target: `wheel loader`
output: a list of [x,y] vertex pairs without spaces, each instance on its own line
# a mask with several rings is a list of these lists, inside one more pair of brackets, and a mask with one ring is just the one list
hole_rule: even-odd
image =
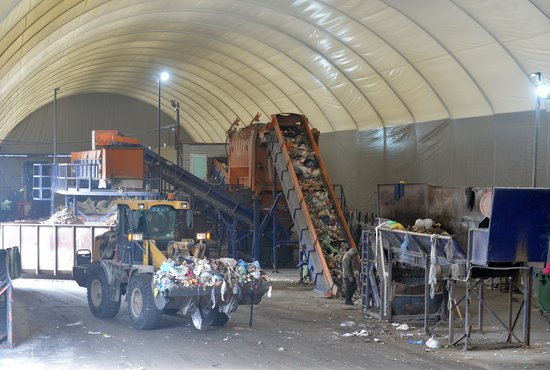
[[[193,321],[199,317],[202,325],[222,326],[227,322],[230,314],[235,311],[240,304],[258,304],[263,296],[270,288],[270,282],[260,278],[230,288],[218,286],[174,286],[161,292],[154,286],[154,275],[166,261],[180,261],[204,257],[204,247],[202,240],[184,239],[192,232],[192,213],[189,202],[172,200],[125,200],[117,203],[117,225],[115,229],[96,237],[92,251],[84,250],[77,250],[76,264],[73,268],[73,278],[81,286],[87,288],[88,305],[92,314],[99,318],[111,318],[117,315],[123,298],[127,300],[129,313],[134,327],[141,330],[156,328],[163,313],[168,314],[180,313],[193,315]],[[196,234],[201,239],[205,238],[206,233]]]

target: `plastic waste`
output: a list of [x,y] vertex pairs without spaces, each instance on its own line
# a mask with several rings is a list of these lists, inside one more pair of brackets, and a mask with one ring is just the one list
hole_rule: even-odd
[[348,333],[345,333],[340,336],[345,337],[351,337],[355,336],[360,337],[365,337],[369,336],[369,332],[365,329],[360,330],[362,331],[356,331]]
[[340,324],[341,327],[350,327],[355,325],[355,322],[353,321],[345,321]]
[[441,267],[438,262],[437,246],[437,237],[432,234],[431,241],[430,262],[429,275],[430,297],[433,299],[435,295],[435,286],[436,288],[438,278],[441,276]]
[[413,345],[421,345],[425,343],[423,342],[425,341],[421,340],[408,339],[407,343]]
[[433,335],[431,338],[426,341],[426,346],[429,348],[434,349],[438,349],[440,348],[440,344],[437,340],[433,338]]
[[413,227],[417,228],[422,227],[426,229],[427,229],[431,228],[434,224],[434,222],[432,219],[428,218],[426,219],[417,219]]
[[401,253],[404,254],[407,252],[407,249],[410,241],[409,236],[409,234],[405,234],[405,237],[403,242],[400,247],[401,249]]
[[196,329],[201,330],[202,324],[202,318],[200,314],[200,310],[198,309],[197,309],[193,312],[192,316],[192,320],[194,325]]
[[396,222],[391,224],[390,223],[390,228],[393,230],[405,230],[404,226],[401,224]]
[[408,324],[404,323],[396,327],[396,330],[405,331],[409,330],[409,328]]

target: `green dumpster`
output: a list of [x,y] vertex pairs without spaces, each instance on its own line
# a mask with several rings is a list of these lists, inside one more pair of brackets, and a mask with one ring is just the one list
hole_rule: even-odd
[[537,281],[537,289],[538,305],[539,311],[543,314],[550,313],[550,275],[546,275],[541,272],[535,272],[535,276]]

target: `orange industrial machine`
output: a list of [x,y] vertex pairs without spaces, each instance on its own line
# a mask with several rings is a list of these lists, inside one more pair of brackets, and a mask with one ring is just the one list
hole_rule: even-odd
[[[263,210],[269,210],[273,203],[274,198],[273,193],[274,183],[277,184],[277,190],[281,189],[278,178],[274,182],[273,167],[265,135],[273,130],[271,123],[267,124],[258,122],[260,114],[256,114],[251,124],[239,130],[231,129],[228,133],[228,160],[229,164],[226,178],[229,190],[241,189],[251,191],[253,195],[260,197],[260,203]],[[279,202],[277,208],[279,216],[279,223],[285,227],[291,227],[292,221],[285,202]],[[310,129],[316,144],[318,144],[320,132],[315,129]],[[287,123],[286,126],[296,126],[292,123]],[[231,127],[237,126],[237,120]],[[285,128],[285,123],[281,123],[281,127]]]
[[117,130],[92,130],[92,149],[97,149],[107,147],[120,146],[139,146],[140,143],[138,139],[124,136]]
[[97,169],[100,180],[100,187],[114,186],[124,188],[142,188],[144,175],[144,154],[143,149],[139,144],[139,140],[135,138],[125,137],[115,130],[96,130],[92,132],[92,150],[71,153],[71,164],[82,164],[78,171],[89,171],[85,165],[91,165],[90,168]]
[[[267,124],[261,123],[253,123],[239,130],[233,130],[229,133],[228,142],[228,159],[229,163],[228,180],[228,184],[234,185],[238,185],[245,189],[251,189],[254,194],[262,196],[265,192],[271,194],[273,190],[273,165],[270,160],[267,143],[265,139],[265,135],[268,130],[271,131]],[[312,127],[311,132],[316,143],[318,145],[320,132]],[[280,125],[284,130],[284,122]]]

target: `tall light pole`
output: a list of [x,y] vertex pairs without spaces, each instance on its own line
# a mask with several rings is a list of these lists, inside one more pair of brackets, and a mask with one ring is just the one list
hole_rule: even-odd
[[54,87],[54,108],[53,127],[53,163],[57,163],[57,95],[60,88],[56,87],[55,89]]
[[158,162],[160,166],[160,162],[161,154],[160,155],[161,148],[161,88],[162,82],[168,81],[169,77],[169,73],[165,71],[162,71],[158,77],[158,147],[157,151],[158,157]]
[[173,109],[176,113],[176,119],[177,125],[175,133],[175,145],[177,157],[177,165],[181,167],[182,165],[181,150],[181,146],[180,139],[181,141],[180,132],[180,113],[179,102],[176,100],[171,100],[171,104],[173,108]]
[[540,123],[540,107],[542,99],[548,99],[549,93],[549,89],[548,85],[544,83],[541,72],[530,73],[529,77],[533,79],[536,87],[536,94],[535,117],[534,139],[533,152],[533,159],[532,182],[532,187],[536,187],[537,181],[536,175],[537,169],[537,160],[538,134]]

